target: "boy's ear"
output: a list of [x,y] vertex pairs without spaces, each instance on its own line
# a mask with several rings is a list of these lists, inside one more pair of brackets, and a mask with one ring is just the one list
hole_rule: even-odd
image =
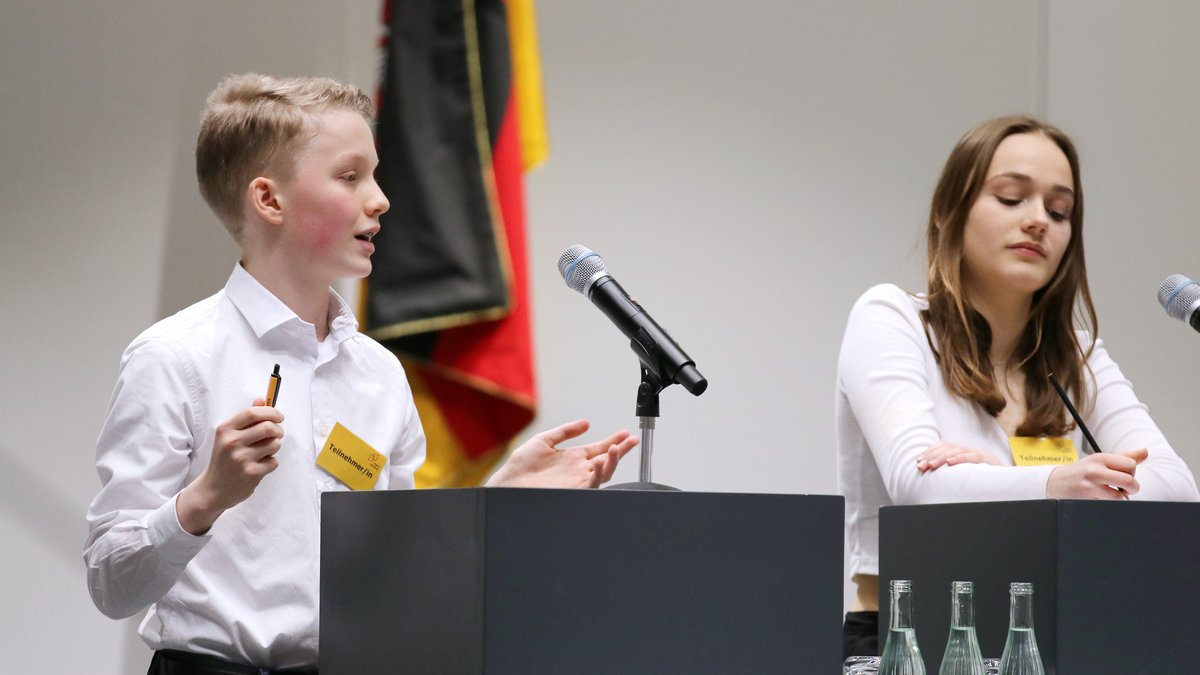
[[275,180],[260,176],[252,180],[248,188],[249,196],[252,210],[263,220],[271,224],[278,225],[283,222],[283,210],[280,202],[279,187]]

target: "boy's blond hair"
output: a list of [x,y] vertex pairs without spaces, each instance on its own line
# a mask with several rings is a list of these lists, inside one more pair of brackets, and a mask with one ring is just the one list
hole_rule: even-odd
[[226,77],[208,97],[196,146],[196,171],[201,195],[237,241],[241,240],[243,198],[251,180],[265,174],[283,182],[290,178],[296,156],[313,132],[308,123],[313,114],[335,109],[346,109],[358,112],[371,125],[374,120],[374,106],[370,97],[357,87],[325,78],[278,78],[253,73]]

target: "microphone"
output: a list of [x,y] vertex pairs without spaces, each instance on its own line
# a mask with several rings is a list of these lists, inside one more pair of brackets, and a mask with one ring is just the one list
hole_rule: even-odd
[[1160,285],[1158,293],[1158,301],[1170,317],[1189,324],[1196,330],[1200,332],[1200,314],[1197,310],[1200,306],[1200,284],[1181,274],[1171,274]]
[[611,320],[631,342],[631,347],[643,365],[666,384],[678,383],[697,397],[707,389],[707,381],[696,368],[694,362],[682,349],[609,274],[606,266],[598,254],[584,246],[576,244],[566,249],[558,261],[558,270],[569,287],[583,294]]

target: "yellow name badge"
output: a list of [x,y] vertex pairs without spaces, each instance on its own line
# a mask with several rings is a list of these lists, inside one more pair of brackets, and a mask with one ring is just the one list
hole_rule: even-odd
[[1062,465],[1075,462],[1077,457],[1073,441],[1068,438],[1026,437],[1010,437],[1009,441],[1015,464],[1021,466]]
[[385,457],[339,423],[336,423],[317,458],[317,464],[353,490],[368,490],[373,488],[383,470]]

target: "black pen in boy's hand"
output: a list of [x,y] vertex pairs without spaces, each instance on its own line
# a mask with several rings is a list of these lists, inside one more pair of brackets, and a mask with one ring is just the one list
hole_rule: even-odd
[[267,406],[274,407],[276,403],[281,385],[281,381],[280,368],[279,364],[275,364],[273,372],[269,378],[268,388],[265,400]]

